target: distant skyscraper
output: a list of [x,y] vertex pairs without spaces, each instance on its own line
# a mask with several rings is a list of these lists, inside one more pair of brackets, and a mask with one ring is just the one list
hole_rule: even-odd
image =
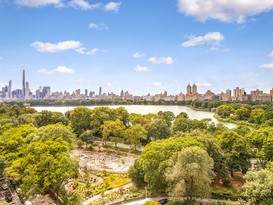
[[22,97],[24,100],[25,96],[26,85],[25,80],[25,70],[23,70],[22,83]]
[[30,83],[26,82],[25,96],[25,99],[29,99],[29,92],[30,94],[29,84]]
[[42,98],[46,98],[50,96],[51,92],[51,90],[50,86],[44,86],[42,89]]
[[192,87],[192,93],[193,95],[197,95],[197,87],[195,83],[194,83]]
[[191,87],[189,83],[187,86],[187,94],[190,95],[191,93]]
[[101,98],[102,94],[102,87],[99,87],[99,95]]
[[10,79],[9,83],[8,92],[8,98],[11,99],[12,99],[12,82]]

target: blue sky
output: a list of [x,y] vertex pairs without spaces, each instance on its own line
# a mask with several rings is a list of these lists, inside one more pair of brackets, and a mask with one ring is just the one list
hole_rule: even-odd
[[268,92],[273,86],[273,0],[248,0],[244,1],[232,0],[227,1],[217,0],[123,0],[116,1],[104,0],[0,0],[0,87],[7,84],[10,79],[13,83],[13,89],[21,88],[22,69],[26,69],[26,77],[33,92],[40,86],[51,86],[53,91],[72,91],[80,88],[83,94],[84,89],[98,93],[98,87],[102,87],[104,92],[113,92],[118,93],[123,89],[137,95],[153,94],[162,92],[166,90],[169,94],[185,93],[187,83],[194,83],[198,84],[198,92],[203,93],[209,89],[216,93],[239,86],[249,91],[257,88]]

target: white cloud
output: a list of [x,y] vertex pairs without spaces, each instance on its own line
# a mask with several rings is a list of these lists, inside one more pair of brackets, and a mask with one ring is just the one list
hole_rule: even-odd
[[98,3],[94,4],[91,4],[85,0],[71,0],[70,5],[71,6],[75,8],[79,8],[85,10],[94,9],[101,8],[102,4]]
[[162,83],[158,82],[154,82],[153,85],[153,86],[158,87],[162,87]]
[[218,20],[224,22],[232,22],[243,23],[248,17],[257,15],[264,12],[267,12],[273,9],[273,1],[271,0],[230,0],[178,0],[178,10],[188,16],[192,16],[196,18],[200,21],[205,21],[211,19]]
[[97,48],[95,48],[89,51],[86,51],[86,48],[82,48],[84,47],[80,48],[79,48],[75,50],[77,52],[81,54],[90,55],[94,55],[100,50]]
[[146,72],[150,71],[148,67],[138,65],[133,69],[137,72]]
[[15,3],[19,5],[31,7],[37,7],[49,5],[55,5],[57,6],[62,4],[62,0],[16,0]]
[[160,57],[162,58],[155,57],[151,57],[148,59],[148,63],[149,62],[153,64],[173,64],[174,61],[172,57]]
[[269,56],[273,57],[273,50],[269,55]]
[[108,82],[107,85],[108,87],[112,87],[112,83],[110,82]]
[[215,45],[221,41],[224,40],[224,36],[219,32],[210,32],[202,36],[191,36],[187,39],[190,39],[186,41],[181,44],[182,47],[190,47],[204,44]]
[[141,58],[146,57],[146,53],[141,53],[137,52],[132,55],[134,59],[135,58]]
[[116,11],[116,13],[119,9],[121,5],[121,2],[110,2],[105,5],[104,6],[104,10],[107,11]]
[[212,85],[208,82],[200,81],[202,82],[198,82],[197,81],[196,86],[201,87],[209,87]]
[[108,30],[109,28],[107,25],[102,23],[98,24],[94,23],[90,23],[89,27],[90,29],[103,30]]
[[71,74],[75,72],[76,71],[72,68],[69,68],[65,66],[58,66],[57,68],[52,70],[42,69],[37,72],[43,73],[50,74],[58,73]]
[[272,63],[267,64],[263,64],[259,66],[262,68],[272,68],[273,70],[273,61]]
[[38,41],[31,44],[37,51],[42,52],[48,52],[52,53],[65,51],[67,50],[76,49],[80,47],[81,45],[82,44],[78,41],[65,41],[57,43],[45,43]]

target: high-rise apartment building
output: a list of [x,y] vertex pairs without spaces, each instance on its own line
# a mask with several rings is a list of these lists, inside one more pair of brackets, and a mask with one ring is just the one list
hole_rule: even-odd
[[193,95],[197,95],[197,87],[195,83],[194,83],[192,87],[192,93]]
[[11,99],[12,99],[12,82],[10,79],[9,83],[8,92],[8,98]]
[[190,95],[192,93],[190,84],[188,84],[187,87],[187,95]]
[[23,70],[22,81],[22,97],[24,100],[25,96],[26,87],[25,78],[25,70]]
[[99,87],[99,97],[102,97],[102,87]]
[[50,96],[51,92],[51,90],[50,86],[45,86],[44,88],[43,86],[42,93],[42,98],[46,98]]
[[24,99],[28,100],[29,98],[30,89],[29,88],[29,82],[26,82],[25,94],[25,98]]

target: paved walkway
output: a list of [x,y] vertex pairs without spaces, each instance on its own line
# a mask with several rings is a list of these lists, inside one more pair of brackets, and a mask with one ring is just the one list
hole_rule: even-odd
[[[131,146],[123,143],[118,143],[117,146],[118,147],[122,148],[131,149]],[[106,144],[107,146],[111,146],[115,147],[115,143],[113,142],[107,141]],[[100,145],[98,146],[103,146],[102,141],[95,140],[94,143]],[[145,148],[142,146],[137,148],[138,151],[141,151]]]
[[[97,194],[99,195],[96,195],[88,199],[83,202],[83,205],[87,205],[95,201],[98,201],[100,199],[101,195],[102,194]],[[113,189],[106,191],[105,190],[105,195],[109,194],[109,193],[117,191],[121,188],[127,189],[128,188],[132,186],[134,184],[130,183],[128,184],[127,184],[121,187],[117,187]]]

